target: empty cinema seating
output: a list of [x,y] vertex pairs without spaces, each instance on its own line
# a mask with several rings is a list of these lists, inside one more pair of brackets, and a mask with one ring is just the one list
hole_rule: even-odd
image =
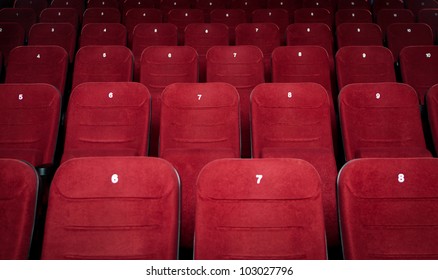
[[[30,163],[39,174],[42,190],[30,255],[23,258],[38,259],[41,255],[50,184],[57,169],[71,161],[86,165],[88,161],[125,157],[165,159],[173,166],[180,180],[181,236],[172,236],[172,254],[147,253],[128,246],[126,251],[101,251],[92,246],[82,253],[69,251],[60,255],[48,255],[53,248],[45,250],[44,258],[97,259],[157,259],[161,258],[200,259],[325,259],[354,258],[343,254],[339,220],[338,193],[336,179],[346,162],[362,158],[438,158],[438,97],[438,52],[438,0],[6,0],[0,2],[0,158],[20,160]],[[273,158],[304,160],[313,166],[320,178],[325,243],[318,246],[319,257],[309,253],[312,240],[304,241],[291,230],[289,244],[303,246],[286,250],[269,241],[265,247],[260,241],[253,247],[244,239],[247,223],[227,236],[197,240],[207,232],[228,234],[228,229],[199,226],[195,237],[197,181],[200,171],[211,161],[231,158],[245,165]],[[232,205],[228,197],[218,193],[209,197]],[[205,241],[223,244],[217,250],[205,245]],[[249,201],[242,193],[236,208]],[[231,174],[229,181],[237,186],[238,178]],[[98,225],[101,235],[113,233]],[[242,240],[231,241],[238,230]],[[131,194],[120,192],[123,202]],[[164,241],[150,252],[159,252]],[[106,210],[117,211],[111,202]],[[133,185],[134,177],[129,173],[129,185]],[[260,240],[254,235],[250,234],[247,240]],[[161,174],[151,171],[152,180]],[[80,200],[89,201],[94,199],[80,196]],[[119,248],[127,243],[116,241]],[[101,166],[89,167],[96,172]],[[273,195],[267,189],[262,195]],[[133,230],[136,236],[145,232]],[[371,253],[368,258],[381,258]],[[412,254],[412,258],[425,256]]]

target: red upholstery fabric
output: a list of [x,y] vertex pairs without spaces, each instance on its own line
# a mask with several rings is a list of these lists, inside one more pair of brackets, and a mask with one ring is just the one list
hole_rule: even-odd
[[321,23],[295,23],[288,26],[286,34],[287,45],[293,46],[310,45],[314,45],[323,47],[328,53],[331,67],[332,74],[334,75],[334,43],[332,31],[328,25]]
[[335,15],[335,22],[336,26],[338,26],[343,23],[372,23],[373,21],[371,12],[367,9],[341,9],[343,10],[338,10]]
[[48,1],[44,0],[15,0],[14,3],[13,7],[16,8],[32,8],[37,16],[40,14],[43,9],[47,8],[48,4]]
[[126,0],[121,2],[122,17],[125,17],[130,9],[152,9],[155,7],[154,4],[154,0]]
[[56,87],[63,96],[66,81],[68,61],[68,54],[62,47],[56,46],[18,46],[10,52],[6,74],[5,83],[45,83],[50,84]]
[[428,24],[432,29],[434,33],[434,37],[436,42],[438,38],[438,8],[433,9],[433,8],[429,9],[423,9],[418,12],[418,22]]
[[435,0],[406,0],[405,2],[408,9],[409,9],[413,12],[416,17],[420,11],[423,9],[430,8],[438,8],[438,2]]
[[313,166],[303,160],[295,159],[255,159],[251,160],[235,159],[224,159],[215,161],[205,166],[198,177],[197,185],[196,225],[195,236],[195,259],[259,259],[263,260],[284,259],[326,259],[326,247],[324,231],[324,221],[321,198],[321,181]]
[[438,82],[437,84],[431,87],[426,96],[426,99],[428,118],[429,123],[432,134],[433,141],[435,150],[435,154],[437,154],[438,152]]
[[77,51],[74,68],[73,77],[73,84],[72,88],[83,82],[127,82],[132,81],[133,71],[133,56],[131,52],[127,47],[121,46],[86,46],[81,48]]
[[250,45],[257,46],[262,51],[263,55],[265,78],[266,81],[270,81],[271,75],[271,56],[273,50],[281,45],[281,38],[278,26],[273,23],[242,23],[237,26],[235,30],[235,41],[236,45]]
[[52,164],[56,145],[60,117],[61,105],[61,98],[60,94],[56,88],[47,84],[0,84],[0,91],[0,157],[5,158],[12,158],[24,160],[35,166]]
[[258,158],[299,158],[310,162],[316,169],[320,175],[322,182],[322,197],[324,210],[328,246],[339,246],[339,238],[336,199],[336,184],[337,170],[333,147],[330,117],[331,113],[331,100],[324,88],[319,85],[312,83],[278,84],[259,84],[253,91],[251,97],[251,122],[253,157]]
[[177,27],[170,23],[140,23],[135,27],[133,37],[132,46],[132,50],[134,57],[135,64],[134,77],[136,81],[140,80],[140,72],[141,56],[143,52],[147,47],[154,46],[176,46],[178,43],[178,38]]
[[15,22],[20,24],[24,30],[25,32],[25,37],[27,38],[30,29],[33,24],[36,23],[37,16],[35,12],[32,8],[4,8],[0,10],[0,22]]
[[229,45],[229,33],[228,28],[225,24],[219,23],[195,23],[187,25],[185,32],[185,45],[191,46],[196,50],[198,55],[199,69],[199,82],[206,82],[206,54],[209,49],[214,46]]
[[330,11],[326,9],[322,8],[303,8],[295,10],[294,15],[294,22],[297,23],[323,23],[330,27],[330,29],[333,29],[334,18],[334,14],[330,13]]
[[280,37],[283,43],[284,41],[285,43],[285,34],[287,26],[290,24],[290,17],[288,11],[284,9],[276,9],[270,8],[272,9],[258,9],[253,11],[252,16],[252,22],[255,23],[264,23],[262,22],[270,23],[274,23],[278,26],[280,33]]
[[121,21],[121,15],[119,10],[114,8],[87,8],[84,13],[83,16],[83,21],[82,26],[84,26],[89,23],[120,23]]
[[50,8],[71,8],[75,9],[79,18],[80,23],[81,22],[83,18],[83,14],[85,9],[85,2],[82,0],[52,0],[51,5],[50,3]]
[[119,3],[125,1],[113,0],[87,0],[87,8],[113,8],[120,9],[120,7]]
[[371,23],[343,23],[337,27],[336,35],[338,48],[341,48],[345,46],[368,46],[372,45],[379,46],[383,46],[383,36],[382,32],[380,28],[377,24]]
[[226,9],[228,4],[227,1],[221,0],[197,0],[194,5],[195,8],[200,9],[203,11],[204,15],[204,19],[205,23],[210,22],[210,14],[213,10],[218,9]]
[[375,15],[376,16],[379,12],[380,10],[385,9],[404,9],[404,2],[399,0],[374,0],[372,8],[373,8],[373,15]]
[[336,4],[337,0],[302,0],[303,4],[303,8],[322,8],[327,9],[330,13],[334,15],[336,11]]
[[214,46],[207,53],[207,82],[225,82],[231,84],[238,90],[240,96],[241,124],[242,157],[250,157],[251,152],[250,143],[250,122],[249,118],[250,96],[252,90],[257,85],[264,82],[264,75],[263,54],[259,48],[255,46]]
[[73,159],[62,164],[55,174],[50,191],[43,246],[42,259],[154,259],[158,260],[167,259],[176,259],[178,242],[179,194],[179,181],[175,170],[168,162],[157,158],[135,157],[105,157],[103,158],[83,158]]
[[179,45],[184,45],[184,32],[187,25],[191,23],[204,23],[204,12],[200,9],[172,9],[168,14],[168,22],[176,25],[178,30],[178,39]]
[[437,195],[438,169],[438,159],[363,159],[351,161],[344,166],[339,175],[339,198],[342,238],[345,259],[438,259],[438,245],[436,241],[438,220],[436,199]]
[[80,37],[80,47],[91,45],[116,45],[127,46],[127,31],[125,26],[119,23],[90,23],[85,25],[82,29]]
[[34,168],[30,165],[21,161],[12,159],[0,159],[0,210],[1,208],[0,222],[2,226],[2,230],[0,234],[0,259],[27,259],[29,254],[33,233],[36,210],[37,197],[39,184],[38,176]]
[[429,156],[424,139],[418,102],[414,89],[408,85],[397,83],[360,83],[348,85],[342,89],[339,98],[340,120],[346,160],[367,156],[376,157],[418,157]]
[[415,21],[415,17],[413,13],[409,10],[407,9],[383,9],[378,12],[376,19],[376,22],[381,28],[384,35],[386,36],[386,31],[388,26],[393,23],[414,23]]
[[156,156],[158,153],[158,141],[160,133],[160,121],[161,95],[165,87],[173,83],[194,83],[198,82],[198,63],[196,50],[188,46],[154,46],[144,49],[141,59],[140,82],[149,88],[152,98],[152,112],[151,121],[150,144],[150,154]]
[[127,12],[124,20],[124,24],[127,30],[128,34],[128,46],[133,47],[133,42],[134,30],[137,24],[144,23],[161,23],[163,16],[161,10],[157,9],[151,9],[135,8],[137,9],[132,9]]
[[7,65],[7,63],[10,51],[16,47],[22,45],[24,45],[25,35],[24,29],[22,28],[20,24],[11,22],[5,22],[7,23],[0,22],[0,51],[3,55],[4,64]]
[[73,61],[76,48],[76,38],[77,36],[75,27],[69,23],[37,23],[32,26],[29,33],[28,45],[56,45],[61,47],[65,49],[68,54],[70,63],[74,62]]
[[64,151],[62,162],[74,157],[107,156],[147,156],[151,98],[148,90],[143,84],[128,82],[113,83],[109,82],[103,83],[82,83],[74,89],[71,95],[66,116],[66,131]]
[[301,8],[302,6],[302,0],[285,1],[283,0],[267,0],[267,8],[277,8],[286,9],[289,13],[292,18],[293,16],[293,14],[295,10]]
[[195,183],[199,172],[203,166],[214,159],[240,157],[239,107],[239,97],[235,88],[228,84],[222,83],[177,83],[166,87],[162,95],[162,107],[161,112],[159,156],[171,162],[177,170],[181,178],[182,187],[181,246],[185,248],[192,248],[193,244],[195,203],[196,193]]
[[363,9],[370,10],[371,8],[371,2],[368,0],[337,0],[337,8],[338,10],[347,9]]
[[400,54],[400,64],[403,82],[412,86],[416,91],[420,100],[420,104],[424,104],[424,100],[426,93],[433,85],[438,83],[438,46],[434,45],[435,46],[415,46],[405,47]]
[[191,7],[191,0],[161,0],[160,5],[159,3],[159,8],[163,13],[164,22],[167,22],[169,12],[173,9],[190,9]]
[[68,23],[72,24],[75,28],[77,30],[78,30],[79,20],[79,18],[77,10],[73,8],[57,8],[49,7],[51,8],[47,8],[42,11],[39,17],[39,22],[42,23]]
[[400,52],[403,48],[407,46],[428,45],[433,45],[434,41],[433,32],[431,28],[427,24],[421,23],[395,23],[387,26],[387,42],[388,48],[392,51],[395,61],[398,61]]
[[229,29],[229,33],[230,43],[231,45],[235,43],[235,30],[236,26],[242,23],[248,22],[247,17],[245,11],[241,9],[214,9],[210,14],[210,21],[213,23],[222,23],[227,25]]
[[266,0],[230,0],[230,8],[235,9],[241,9],[245,11],[247,17],[247,21],[250,22],[251,18],[252,12],[258,9],[261,9],[266,8]]
[[338,86],[341,89],[348,84],[357,83],[393,82],[396,81],[395,71],[393,63],[394,59],[390,50],[382,46],[347,46],[337,50],[336,59]]

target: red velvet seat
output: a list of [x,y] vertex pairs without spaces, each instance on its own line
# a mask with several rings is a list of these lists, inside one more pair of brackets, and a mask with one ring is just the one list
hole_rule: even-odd
[[428,24],[432,29],[434,33],[435,42],[437,42],[438,38],[438,8],[432,8],[428,9],[423,9],[419,11],[418,16],[418,22]]
[[349,9],[363,9],[370,10],[371,8],[371,2],[368,0],[337,0],[337,8],[338,10]]
[[247,17],[247,21],[250,22],[251,20],[251,16],[254,10],[266,8],[266,0],[230,0],[230,8],[233,9],[241,9],[245,11]]
[[324,208],[325,224],[328,245],[335,247],[339,245],[339,237],[336,198],[336,184],[337,170],[333,143],[331,123],[332,101],[323,87],[314,83],[273,83],[258,85],[253,91],[251,97],[251,110],[252,154],[254,158],[299,158],[307,161],[315,167],[321,177],[322,185],[322,199]]
[[386,31],[388,26],[393,23],[414,23],[415,21],[415,17],[413,13],[409,10],[407,9],[383,9],[378,12],[378,13],[376,17],[376,22],[381,28],[384,35],[386,36]]
[[432,8],[438,8],[438,2],[435,0],[405,0],[406,7],[412,11],[415,16],[418,16],[419,12],[423,9]]
[[161,0],[161,1],[158,8],[162,11],[163,15],[164,22],[167,22],[169,12],[173,9],[190,9],[191,7],[191,0]]
[[242,23],[248,22],[248,20],[245,11],[241,9],[214,9],[210,14],[210,19],[211,23],[222,23],[228,26],[229,31],[230,45],[233,45],[235,42],[235,30],[236,26]]
[[14,159],[0,159],[0,206],[2,210],[0,217],[0,222],[2,225],[2,230],[0,234],[0,259],[7,260],[28,259],[33,236],[36,213],[37,199],[39,188],[39,179],[36,171],[30,164]]
[[229,33],[228,28],[225,24],[219,23],[194,23],[186,26],[185,32],[185,45],[193,47],[197,51],[199,64],[199,81],[205,82],[206,78],[206,54],[209,49],[214,46],[229,45]]
[[437,154],[438,152],[438,83],[436,84],[430,88],[426,96],[426,101],[428,117],[428,121],[431,129],[433,144],[434,142],[435,154]]
[[74,88],[71,94],[66,115],[66,130],[64,150],[62,162],[72,158],[99,156],[147,156],[149,135],[151,98],[148,90],[143,84],[128,82],[97,82],[93,83],[83,83]]
[[399,0],[374,0],[373,3],[372,7],[373,11],[373,15],[376,16],[379,12],[380,10],[385,9],[404,9],[404,2]]
[[303,8],[322,8],[327,10],[332,14],[334,15],[336,11],[337,7],[337,0],[302,0],[303,4]]
[[124,1],[114,0],[87,0],[87,8],[114,8],[119,10],[120,8],[120,7],[119,3]]
[[412,86],[417,92],[420,104],[424,104],[425,96],[427,92],[433,85],[438,83],[438,46],[434,45],[432,46],[410,46],[403,49],[400,54],[400,65],[403,82]]
[[179,193],[179,180],[174,168],[168,162],[157,158],[135,157],[94,157],[73,159],[66,162],[59,167],[52,182],[50,190],[43,244],[42,259],[82,259],[86,260],[95,259],[149,259],[160,260],[177,258],[178,245]]
[[409,85],[397,83],[360,83],[348,85],[341,90],[339,98],[340,120],[346,161],[358,158],[368,158],[377,157],[381,158],[430,157],[430,153],[426,147],[421,120],[420,110],[415,90]]
[[273,23],[277,25],[279,29],[280,33],[281,43],[285,42],[285,34],[287,27],[290,23],[290,17],[288,11],[284,9],[274,9],[270,8],[272,9],[258,9],[253,11],[252,14],[252,22],[255,23]]
[[75,27],[69,23],[37,23],[32,26],[29,33],[28,45],[56,45],[61,47],[65,49],[68,54],[70,63],[74,62],[74,57],[76,49],[76,38],[77,36]]
[[330,29],[333,29],[334,19],[334,14],[333,14],[328,10],[324,8],[303,8],[295,10],[294,15],[294,23],[323,23],[330,27]]
[[121,46],[86,46],[79,49],[76,55],[73,76],[73,83],[72,88],[83,82],[127,82],[132,81],[133,73],[133,64],[134,64],[132,52],[127,47]]
[[37,167],[52,165],[54,161],[54,157],[58,134],[58,129],[60,120],[61,104],[61,96],[58,90],[54,86],[47,84],[27,84],[0,84],[0,158],[13,158],[26,161]]
[[66,50],[59,46],[52,45],[44,46],[37,45],[39,46],[21,46],[17,47],[10,52],[8,64],[6,71],[5,83],[45,83],[50,84],[56,87],[63,96],[64,92],[67,73],[68,61],[69,59]]
[[39,22],[42,23],[68,23],[72,24],[75,28],[75,30],[78,30],[79,20],[79,16],[77,10],[73,8],[56,8],[50,7],[45,9],[44,9],[39,16]]
[[121,21],[121,15],[119,10],[114,8],[87,8],[84,12],[82,26],[84,26],[89,23],[120,23]]
[[112,45],[127,46],[127,31],[125,26],[119,23],[87,23],[82,29],[80,36],[80,47],[92,45]]
[[204,167],[199,175],[197,182],[197,195],[195,241],[194,255],[195,259],[210,260],[225,260],[236,259],[240,260],[311,259],[326,259],[326,244],[324,232],[324,219],[321,198],[321,181],[314,167],[307,162],[297,159],[255,159],[251,160],[235,159],[224,159],[212,162]]
[[192,248],[194,231],[196,191],[195,183],[201,169],[210,161],[221,158],[240,158],[239,104],[239,97],[235,88],[228,84],[222,83],[175,83],[167,87],[162,93],[159,156],[167,160],[173,164],[180,175],[182,195],[181,248]]
[[163,16],[161,10],[157,9],[152,9],[136,8],[128,11],[125,16],[124,20],[124,24],[127,30],[128,36],[128,45],[131,49],[133,46],[133,42],[134,30],[137,24],[146,23],[161,23]]
[[154,0],[126,0],[121,3],[122,18],[125,18],[129,10],[134,9],[155,9]]
[[151,94],[152,100],[152,107],[150,141],[150,154],[156,156],[158,153],[158,141],[160,133],[160,121],[161,95],[165,87],[173,83],[194,83],[198,82],[198,62],[196,50],[188,46],[153,46],[145,49],[142,54],[140,65],[140,82],[148,88]]
[[438,211],[435,197],[438,195],[438,159],[404,158],[406,159],[362,159],[349,162],[341,170],[338,181],[340,216],[344,257],[346,259],[359,259],[366,260],[389,259],[405,260],[410,259],[436,259],[438,254],[438,245],[436,241],[438,218]]
[[194,7],[203,11],[204,15],[204,20],[206,23],[210,22],[210,13],[215,9],[226,9],[228,6],[228,1],[220,0],[196,0],[198,1],[194,1]]
[[36,24],[37,16],[35,12],[32,8],[2,8],[4,9],[0,9],[0,22],[14,22],[19,23],[24,30],[25,32],[25,38],[27,39],[28,34],[31,27],[35,22]]
[[372,23],[373,21],[371,12],[367,9],[341,9],[343,10],[338,10],[335,15],[335,25],[338,26],[343,23]]
[[345,46],[383,46],[383,36],[382,32],[380,28],[377,24],[371,23],[343,23],[337,27],[336,35],[338,48],[341,48]]
[[39,16],[42,10],[48,7],[48,1],[46,0],[15,0],[14,3],[13,7],[16,8],[31,8],[35,11],[35,15],[38,16]]
[[263,53],[257,46],[216,46],[211,48],[207,53],[207,82],[223,82],[231,84],[238,90],[240,98],[241,128],[242,157],[250,157],[251,152],[250,147],[250,96],[251,92],[256,85],[265,82],[264,77],[264,72]]
[[0,22],[0,51],[3,55],[3,61],[6,66],[7,64],[9,54],[11,50],[18,46],[24,45],[25,37],[25,32],[21,25],[17,23],[11,22]]
[[185,29],[188,24],[195,23],[204,23],[204,12],[200,9],[172,9],[168,14],[168,22],[174,24],[177,26],[178,32],[178,39],[179,45],[184,45],[184,35]]
[[396,80],[394,65],[393,64],[394,60],[390,50],[382,46],[347,46],[338,50],[336,57],[336,66],[338,83],[338,87],[341,89],[346,85],[353,83],[364,83],[387,82],[395,82]]
[[75,9],[79,18],[79,22],[82,22],[83,16],[83,14],[85,10],[85,1],[81,0],[52,0],[51,5],[50,3],[50,8],[71,8]]

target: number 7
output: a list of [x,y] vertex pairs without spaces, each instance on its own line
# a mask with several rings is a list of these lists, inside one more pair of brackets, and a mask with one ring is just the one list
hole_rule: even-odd
[[260,184],[263,177],[263,175],[261,175],[257,174],[256,176],[257,180],[257,184]]

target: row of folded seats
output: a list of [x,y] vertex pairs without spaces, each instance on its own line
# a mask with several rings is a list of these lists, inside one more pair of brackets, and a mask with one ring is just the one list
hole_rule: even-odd
[[[92,157],[74,159],[66,162],[58,169],[51,187],[41,259],[177,259],[178,253],[181,191],[185,187],[180,185],[178,174],[172,165],[163,159],[140,157]],[[194,217],[196,224],[194,232],[194,259],[327,259],[326,229],[324,225],[324,184],[316,169],[305,160],[290,158],[266,159],[220,159],[210,162],[200,171],[195,184],[196,213]],[[436,198],[438,194],[438,158],[408,158],[392,159],[364,158],[348,162],[340,171],[337,185],[340,228],[345,259],[437,259],[438,247],[436,240],[438,220]],[[0,259],[26,259],[32,239],[39,186],[37,173],[32,166],[22,161],[11,159],[0,159],[0,193],[2,213],[0,217],[2,223]]]
[[[72,93],[67,111],[65,140],[61,164],[51,184],[45,239],[59,247],[65,238],[70,248],[82,248],[70,242],[83,233],[87,236],[93,232],[99,236],[113,231],[104,221],[110,222],[116,216],[116,224],[131,215],[123,212],[104,218],[80,210],[85,204],[79,200],[91,196],[97,204],[91,212],[100,209],[106,214],[113,207],[122,207],[136,212],[135,217],[143,213],[139,207],[125,205],[142,201],[141,197],[156,200],[162,197],[156,188],[142,190],[139,200],[128,189],[114,185],[122,176],[116,169],[127,170],[123,177],[128,186],[140,183],[139,174],[154,182],[165,179],[162,171],[153,171],[146,177],[148,160],[155,166],[153,159],[146,159],[149,140],[151,96],[145,85],[132,82],[92,82],[79,84]],[[341,195],[336,189],[337,168],[333,138],[332,111],[332,99],[321,85],[314,83],[266,83],[255,86],[248,100],[251,154],[253,159],[242,160],[258,167],[257,158],[291,158],[308,161],[297,165],[313,166],[318,183],[324,224],[320,229],[319,241],[327,239],[327,247],[338,247],[340,242],[337,197]],[[241,99],[236,88],[228,83],[177,83],[167,86],[162,93],[158,156],[172,165],[179,175],[181,204],[180,247],[189,250],[193,247],[196,228],[204,222],[195,222],[203,212],[198,212],[200,195],[199,174],[212,160],[233,158],[236,163],[241,156]],[[417,94],[411,86],[401,83],[386,82],[382,83],[356,83],[344,86],[339,97],[339,113],[346,162],[361,158],[430,158],[426,165],[433,165],[432,153],[427,149]],[[40,171],[53,164],[59,126],[61,97],[55,87],[47,84],[1,84],[0,89],[0,157],[26,160]],[[297,231],[300,238],[307,238],[302,226],[288,224],[285,229],[276,225],[277,217],[302,219],[307,223],[315,218],[305,218],[299,209],[289,215],[276,215],[259,206],[278,201],[277,195],[285,199],[271,211],[279,212],[284,202],[299,200],[314,200],[314,189],[307,191],[308,178],[275,179],[273,185],[304,184],[294,187],[302,197],[293,197],[294,192],[289,193],[267,187],[266,202],[259,193],[250,193],[249,181],[241,186],[236,185],[244,176],[245,168],[233,167],[231,163],[224,163],[228,171],[210,174],[216,184],[210,202],[222,196],[228,206],[235,200],[247,199],[249,204],[257,208],[251,223],[259,219],[267,223],[262,226],[259,234],[257,225],[239,226],[222,224],[214,228],[246,248],[259,246],[258,238],[271,238],[274,243],[286,239],[298,246],[295,239],[288,239],[288,230]],[[438,85],[434,85],[426,96],[427,111],[436,151],[438,139]],[[159,230],[160,226],[153,223],[127,226],[122,224],[114,225],[114,231],[129,231],[139,238],[143,230]],[[251,167],[254,172],[255,189],[265,189],[260,184],[266,176],[264,172],[288,173],[276,165],[264,168],[262,163],[260,169]],[[359,175],[370,180],[373,189],[380,191],[374,180],[380,179],[384,185],[390,180],[376,175],[376,171],[359,168]],[[73,224],[51,233],[52,215],[61,215],[54,220],[62,224],[62,218],[71,216]],[[413,184],[420,180],[430,180],[430,191],[438,181],[433,179],[434,172],[418,175],[406,181]],[[122,159],[110,158],[137,156],[144,163],[142,171],[132,167]],[[263,255],[261,248],[259,258],[321,257],[313,254],[288,255],[282,252],[278,255]],[[225,207],[222,214],[243,213],[235,224],[243,225],[247,212]],[[413,213],[408,210],[390,209],[391,214],[417,219],[417,213]],[[405,228],[404,236],[423,236],[395,221],[394,228]],[[71,204],[62,212],[54,200],[56,196]],[[58,190],[59,174],[64,174],[67,186],[65,192]],[[377,223],[375,227],[366,223],[373,230],[391,231],[391,227]],[[108,187],[111,193],[102,193],[98,186],[103,179]],[[250,253],[240,255],[222,255],[223,258],[252,258]],[[106,248],[108,244],[97,243],[92,239],[86,238],[91,246]],[[294,167],[288,177],[307,173]],[[209,213],[206,218],[209,222],[222,215]],[[400,188],[385,186],[385,191],[401,192]],[[115,233],[116,247],[121,248],[122,239]],[[65,258],[88,258],[70,252]],[[406,163],[403,167],[423,169],[412,160],[413,167]],[[243,235],[255,231],[246,244]],[[402,257],[423,257],[427,256],[405,253]],[[368,190],[363,190],[360,199],[369,197]],[[115,194],[120,195],[121,202],[112,202]],[[222,187],[230,187],[229,193],[221,194]],[[79,170],[77,174],[66,167],[72,165]],[[105,157],[100,159],[90,159],[91,164],[85,164],[89,157]],[[105,258],[97,252],[89,258]],[[404,189],[410,194],[416,188],[412,186]],[[384,172],[388,164],[370,164],[382,167]],[[87,217],[84,225],[80,223],[79,217]],[[228,246],[223,239],[216,246]],[[109,259],[128,255],[108,255]],[[5,184],[7,194],[11,192],[11,187]],[[275,248],[286,247],[281,243],[276,243]],[[62,255],[53,254],[47,258],[57,258]],[[8,215],[1,216],[7,221],[12,219]],[[217,206],[206,206],[209,212]],[[0,169],[5,176],[10,172]],[[63,235],[74,235],[69,240]],[[435,218],[431,209],[429,218]],[[203,239],[197,236],[197,242]]]
[[[335,62],[331,62],[325,50],[318,46],[281,46],[274,49],[271,56],[265,57],[258,47],[250,45],[242,46],[212,46],[203,58],[191,46],[149,46],[143,51],[139,64],[135,67],[132,53],[128,48],[121,46],[87,46],[80,49],[76,55],[72,77],[73,93],[80,84],[87,82],[132,82],[134,69],[138,68],[139,82],[147,87],[152,97],[150,146],[149,155],[158,156],[158,143],[160,123],[161,94],[165,87],[173,83],[195,83],[200,81],[199,77],[204,76],[207,82],[225,82],[235,86],[240,94],[242,142],[242,157],[251,157],[249,119],[251,91],[258,85],[267,82],[280,83],[303,82],[314,82],[323,86],[329,95],[330,105],[330,116],[335,143],[338,134],[337,123],[337,87],[342,90],[347,84],[373,82],[395,82],[399,80],[394,65],[394,59],[389,49],[382,46],[345,46],[336,53]],[[22,46],[16,48],[11,52],[5,78],[5,84],[20,83],[45,83],[53,85],[60,93],[65,105],[73,100],[64,94],[67,79],[68,55],[60,46]],[[418,103],[424,106],[426,93],[433,85],[438,83],[438,45],[429,46],[409,46],[402,49],[400,56],[401,82],[411,85],[418,94]]]

